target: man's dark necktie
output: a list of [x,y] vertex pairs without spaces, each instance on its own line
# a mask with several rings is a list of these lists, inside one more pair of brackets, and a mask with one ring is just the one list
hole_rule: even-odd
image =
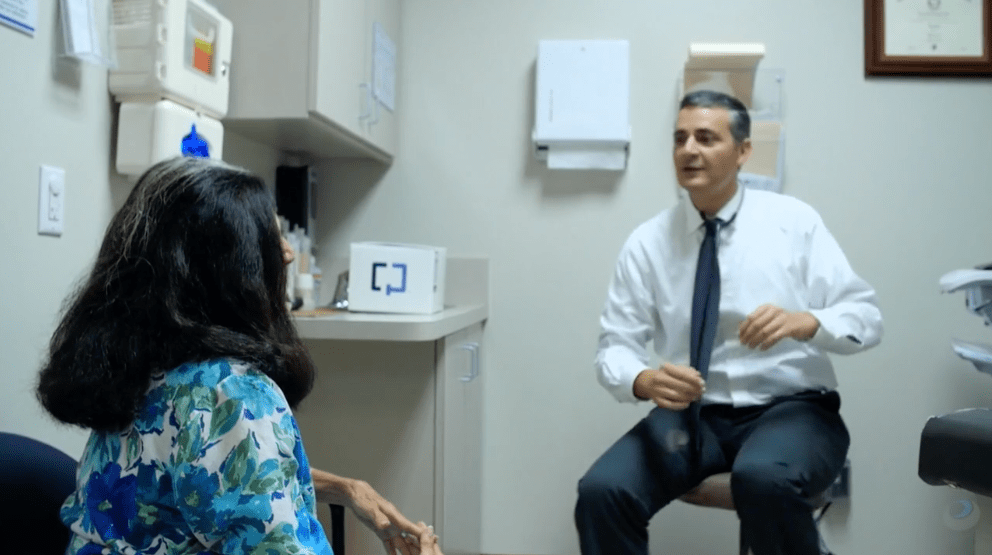
[[[691,317],[690,365],[700,373],[704,381],[706,380],[719,316],[720,282],[720,273],[717,258],[717,235],[720,225],[720,219],[705,220],[706,233],[700,248],[695,278]],[[701,436],[699,424],[700,402],[695,402],[690,405],[690,434],[694,439],[697,455],[701,447]]]
[[691,318],[691,340],[690,365],[700,372],[705,381],[706,378],[717,325],[720,293],[720,273],[717,258],[717,232],[719,228],[719,219],[705,220],[706,233],[700,248],[695,278]]

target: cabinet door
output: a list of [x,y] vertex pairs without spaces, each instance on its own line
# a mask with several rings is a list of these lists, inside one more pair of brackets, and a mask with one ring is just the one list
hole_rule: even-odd
[[365,77],[367,35],[371,33],[371,26],[366,26],[367,14],[366,0],[310,0],[312,8],[311,35],[311,110],[315,115],[341,127],[360,137],[365,137],[361,115],[367,93],[359,87]]
[[308,77],[310,70],[310,52],[309,29],[312,24],[309,2],[254,2],[247,6],[245,0],[212,0],[215,6],[233,25],[229,107],[224,126],[229,126],[231,120],[256,119],[303,118],[307,117]]
[[[435,347],[433,342],[411,343],[359,341],[306,340],[306,344],[318,368],[318,375],[312,392],[301,404],[296,413],[311,467],[367,482],[411,520],[430,522],[434,511],[435,421]],[[346,554],[383,554],[382,542],[348,510],[345,517]],[[318,516],[329,537],[331,532],[328,505],[318,505]]]
[[481,546],[481,477],[482,449],[482,390],[485,373],[482,367],[482,324],[477,324],[444,338],[439,344],[438,383],[437,405],[438,409],[437,428],[436,502],[435,523],[443,552],[447,555],[479,555]]
[[[399,0],[366,0],[367,6],[365,25],[366,32],[365,41],[365,55],[363,71],[363,82],[371,84],[373,80],[374,52],[374,25],[378,23],[391,40],[396,50],[394,65],[393,88],[398,97],[398,89],[399,67],[401,60],[398,50],[401,30],[400,21],[400,7]],[[391,155],[395,154],[397,136],[395,111],[400,108],[394,103],[395,110],[391,111],[376,101],[368,104],[369,96],[363,103],[363,114],[369,116],[363,120],[365,136],[372,143]]]

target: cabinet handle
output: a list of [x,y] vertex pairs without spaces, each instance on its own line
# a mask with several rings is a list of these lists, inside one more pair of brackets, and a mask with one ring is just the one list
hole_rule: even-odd
[[[362,114],[359,115],[359,120],[364,121],[370,119],[372,116],[372,108],[373,102],[371,84],[369,83],[359,83],[359,88],[365,90],[366,103]],[[367,110],[367,113],[364,111]]]
[[380,118],[379,108],[379,104],[378,100],[373,97],[375,96],[370,94],[370,100],[372,104],[372,110],[374,114],[373,118],[369,122],[369,127],[373,126],[379,122]]
[[458,349],[469,351],[471,358],[471,369],[469,374],[460,378],[461,381],[467,383],[479,376],[479,343],[475,342],[471,342],[459,346]]

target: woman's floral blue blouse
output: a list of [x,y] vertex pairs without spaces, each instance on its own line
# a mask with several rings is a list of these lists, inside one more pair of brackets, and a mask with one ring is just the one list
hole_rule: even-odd
[[62,506],[61,517],[74,534],[66,553],[71,555],[120,554],[310,554],[331,555],[331,549],[315,514],[315,496],[308,463],[296,422],[280,389],[269,377],[244,364],[226,359],[185,365],[155,377],[134,423],[122,433],[91,433],[80,464],[76,491]]

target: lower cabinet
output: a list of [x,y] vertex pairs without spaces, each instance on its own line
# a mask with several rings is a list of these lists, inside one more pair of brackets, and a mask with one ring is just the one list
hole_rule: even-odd
[[481,492],[483,379],[485,375],[482,370],[482,324],[476,324],[444,338],[438,342],[438,360],[435,443],[436,447],[435,476],[435,529],[441,540],[442,551],[447,555],[479,555],[481,547]]
[[[295,411],[311,466],[342,476],[365,480],[410,519],[435,525],[444,555],[478,554],[480,550],[481,508],[482,384],[485,376],[482,366],[482,323],[478,323],[435,341],[420,342],[304,340],[319,370],[314,389]],[[359,555],[383,552],[382,542],[348,510],[345,519],[345,553]],[[328,535],[332,531],[328,506],[318,505],[318,515]]]

